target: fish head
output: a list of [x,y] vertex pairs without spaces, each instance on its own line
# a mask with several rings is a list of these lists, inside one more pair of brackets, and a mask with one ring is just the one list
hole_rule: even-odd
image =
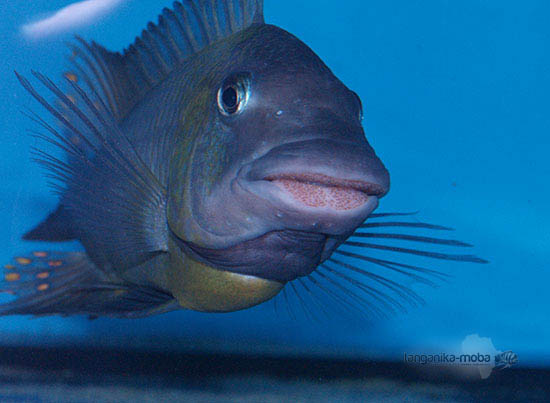
[[309,274],[375,210],[379,201],[389,190],[389,173],[366,139],[362,124],[362,106],[359,97],[342,83],[310,48],[294,36],[274,25],[254,25],[200,55],[203,65],[195,70],[202,78],[195,84],[184,113],[181,143],[174,151],[170,169],[168,219],[173,238],[185,255],[223,271],[284,283]]

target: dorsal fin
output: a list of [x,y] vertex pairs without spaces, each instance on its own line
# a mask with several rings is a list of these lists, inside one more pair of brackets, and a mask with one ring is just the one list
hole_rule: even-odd
[[157,24],[150,23],[133,44],[121,53],[109,51],[95,42],[90,43],[78,38],[78,44],[71,46],[74,72],[66,73],[75,80],[81,79],[91,90],[99,95],[118,121],[122,120],[126,115],[145,94],[185,60],[205,47],[256,23],[263,23],[263,0],[184,0],[174,3],[172,10],[165,8],[159,18]]

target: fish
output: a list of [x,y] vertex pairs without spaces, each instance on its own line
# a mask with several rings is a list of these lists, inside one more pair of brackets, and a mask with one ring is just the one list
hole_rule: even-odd
[[[44,129],[37,136],[54,149],[35,148],[35,160],[46,168],[59,199],[58,208],[22,238],[27,241],[80,242],[83,251],[38,251],[17,257],[6,268],[1,290],[16,297],[0,306],[0,315],[87,315],[94,317],[139,318],[180,309],[217,313],[244,310],[294,291],[304,306],[356,306],[360,311],[379,315],[398,310],[407,302],[415,303],[422,299],[407,285],[371,270],[375,266],[403,276],[407,281],[431,283],[430,277],[441,275],[435,270],[370,256],[370,250],[465,262],[486,263],[474,255],[441,253],[369,242],[394,240],[455,247],[470,246],[459,241],[404,233],[408,229],[443,231],[449,228],[406,219],[408,213],[373,213],[390,188],[390,174],[367,140],[363,126],[363,109],[360,97],[346,86],[306,44],[285,30],[265,22],[262,0],[183,0],[163,9],[156,23],[149,23],[137,40],[122,52],[113,52],[98,44],[77,37],[70,47],[71,66],[60,84],[33,70],[32,81],[16,72],[22,85],[49,114],[54,123],[29,110],[26,115]],[[387,228],[400,228],[401,233],[375,232]]]

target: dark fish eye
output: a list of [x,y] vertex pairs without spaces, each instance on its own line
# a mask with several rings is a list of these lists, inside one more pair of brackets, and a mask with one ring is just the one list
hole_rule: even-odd
[[239,102],[239,96],[238,91],[235,87],[231,86],[223,90],[222,95],[222,103],[225,111],[229,113],[233,113],[237,110]]
[[248,99],[248,81],[242,77],[237,76],[226,80],[219,90],[217,98],[218,106],[221,113],[226,116],[234,115],[242,111]]

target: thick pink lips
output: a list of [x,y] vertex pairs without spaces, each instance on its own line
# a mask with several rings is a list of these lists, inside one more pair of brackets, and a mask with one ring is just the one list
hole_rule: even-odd
[[383,189],[378,185],[368,182],[353,180],[344,180],[320,174],[283,174],[266,177],[265,179],[273,183],[291,195],[297,201],[307,206],[316,208],[329,207],[335,210],[343,211],[354,209],[363,205],[368,201],[370,196],[378,196],[383,193]]

